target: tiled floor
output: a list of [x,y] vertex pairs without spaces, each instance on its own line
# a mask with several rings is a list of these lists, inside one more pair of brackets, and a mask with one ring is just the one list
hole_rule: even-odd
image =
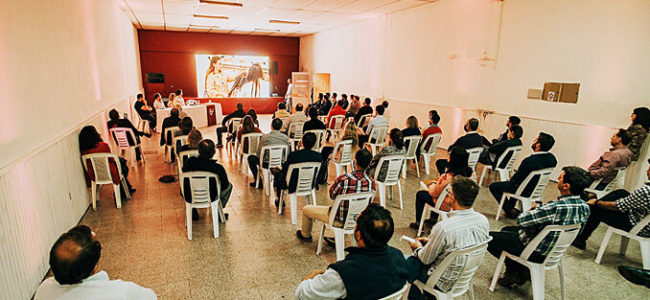
[[[158,177],[173,173],[173,167],[163,163],[163,149],[158,147],[158,136],[143,141],[147,162],[132,169],[129,178],[137,189],[132,200],[124,201],[121,209],[116,209],[111,194],[113,189],[103,188],[97,211],[89,210],[81,222],[94,228],[104,247],[100,265],[113,278],[128,280],[153,289],[161,299],[291,299],[300,279],[316,269],[322,269],[335,260],[334,248],[324,247],[324,254],[316,256],[316,242],[304,243],[295,238],[296,227],[291,225],[288,208],[283,215],[278,215],[272,202],[261,190],[252,189],[248,185],[249,178],[237,170],[238,164],[230,159],[225,150],[217,151],[217,157],[226,168],[234,189],[225,211],[230,214],[228,222],[220,225],[221,236],[213,239],[212,223],[207,212],[201,212],[201,219],[193,223],[193,241],[188,240],[184,224],[185,214],[184,201],[180,198],[178,183],[159,183]],[[615,271],[618,264],[640,266],[639,244],[631,241],[627,257],[615,255],[620,240],[617,236],[613,238],[600,266],[593,262],[604,233],[602,225],[588,242],[587,251],[569,248],[564,260],[568,299],[650,299],[650,290],[627,282]],[[403,182],[404,209],[400,211],[398,202],[389,203],[397,227],[390,244],[408,253],[408,244],[398,238],[402,235],[414,236],[415,232],[407,227],[414,217],[414,196],[419,187],[419,181],[412,168]],[[499,287],[493,292],[487,291],[498,259],[488,254],[473,279],[476,299],[532,299],[530,283],[513,290]],[[493,231],[515,222],[505,219],[494,221],[494,215],[497,205],[484,184],[474,208],[488,217]],[[558,271],[547,272],[546,299],[560,299]],[[319,204],[330,204],[323,185],[317,195]],[[216,139],[214,127],[201,129],[205,138]],[[546,192],[546,200],[557,196],[554,185],[550,184]],[[269,116],[262,116],[262,129],[268,130]],[[329,182],[334,181],[334,170],[331,166]],[[422,179],[434,177],[435,172],[427,176],[422,172]]]

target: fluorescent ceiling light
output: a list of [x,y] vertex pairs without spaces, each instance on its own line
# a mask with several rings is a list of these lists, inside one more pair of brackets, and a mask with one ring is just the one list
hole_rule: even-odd
[[226,20],[230,18],[227,16],[220,16],[202,15],[194,14],[193,17],[200,18],[217,19],[219,19]]
[[199,2],[200,4],[219,5],[230,6],[239,7],[243,7],[243,4],[241,3],[230,2],[220,1],[204,0],[200,0]]
[[220,28],[217,26],[210,26],[194,25],[190,25],[189,28],[202,29],[207,29]]
[[278,29],[269,29],[259,28],[255,28],[254,31],[267,32],[280,32],[280,30]]
[[278,20],[273,19],[268,21],[270,22],[269,23],[286,24],[292,24],[296,25],[301,23],[297,21],[295,21]]

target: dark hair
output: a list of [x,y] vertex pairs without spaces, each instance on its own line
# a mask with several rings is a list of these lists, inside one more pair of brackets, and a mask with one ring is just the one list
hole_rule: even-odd
[[383,115],[385,110],[384,106],[380,105],[377,105],[375,109],[378,115]]
[[255,124],[255,122],[256,122],[258,118],[256,112],[254,108],[250,108],[247,113],[251,117]]
[[283,122],[281,119],[277,118],[275,119],[273,119],[271,125],[272,129],[276,130],[280,130],[282,128]]
[[637,125],[641,125],[646,131],[650,131],[650,110],[646,107],[638,107],[633,110],[633,114],[637,115],[636,116],[636,117],[632,124]]
[[161,94],[159,93],[155,93],[154,95],[154,99],[156,99],[161,98]]
[[296,111],[302,111],[303,109],[303,104],[301,103],[297,103],[295,107]]
[[479,125],[479,120],[475,118],[470,118],[468,122],[469,131],[476,131],[478,129]]
[[254,121],[250,115],[246,115],[242,120],[241,125],[242,123],[242,132],[245,133],[249,133],[253,131],[255,127]]
[[521,123],[521,119],[519,117],[515,116],[510,116],[508,120],[511,125],[519,125]]
[[[356,95],[355,94],[355,99],[358,101],[360,101],[360,96]],[[369,99],[368,97],[367,99]]]
[[364,148],[359,150],[355,153],[355,158],[357,165],[363,169],[367,168],[370,164],[371,161],[373,157],[370,151]]
[[321,100],[322,100],[324,96],[323,93],[319,93],[318,95],[318,99]]
[[430,118],[433,122],[434,124],[438,124],[440,120],[440,117],[437,111],[438,110],[430,110],[429,112]]
[[193,127],[193,122],[191,118],[189,117],[185,117],[180,121],[179,126],[179,128],[184,132],[182,133],[189,134]]
[[540,150],[543,151],[549,151],[554,145],[555,141],[553,137],[549,134],[542,132],[540,132],[538,137],[537,140],[540,145]]
[[401,150],[404,146],[403,134],[402,133],[398,128],[392,128],[389,134],[392,143],[396,148]]
[[182,92],[182,89],[177,89],[175,93],[177,95],[175,96],[179,96]]
[[286,110],[286,104],[283,102],[279,102],[278,105],[278,109],[284,110],[285,108]]
[[464,207],[472,207],[473,204],[479,192],[479,187],[477,183],[473,180],[463,176],[457,175],[452,178],[451,185],[452,193],[458,204]]
[[382,102],[382,106],[385,108],[388,108],[389,104],[389,102],[385,100]]
[[143,94],[139,93],[141,94],[137,94],[137,96],[136,96],[138,100],[142,98],[143,98]]
[[592,181],[589,172],[581,168],[574,166],[568,166],[563,168],[564,175],[563,180],[564,183],[568,183],[570,186],[570,191],[572,195],[581,195],[586,187],[590,185]]
[[371,203],[368,207],[361,212],[357,219],[357,224],[356,231],[359,231],[361,237],[367,249],[380,249],[385,247],[392,236],[394,232],[394,223],[390,211],[375,203]]
[[326,101],[327,99],[329,102],[330,98],[330,94],[328,93],[326,93],[324,97]]
[[631,142],[632,138],[628,131],[624,129],[619,129],[616,135],[621,139],[621,142],[623,145],[627,145]]
[[216,151],[214,142],[210,139],[205,139],[199,143],[198,147],[199,157],[205,159],[211,159],[214,155]]
[[344,105],[344,101],[343,100],[339,100],[338,99],[337,104],[342,107]]
[[308,113],[310,118],[313,119],[317,119],[318,115],[318,110],[317,112],[316,108],[312,107],[310,108]]
[[521,126],[517,125],[512,125],[510,128],[510,130],[513,134],[514,138],[520,139],[523,135],[523,129]]
[[312,132],[308,132],[304,134],[302,138],[302,142],[304,149],[311,149],[315,146],[317,139],[316,135]]
[[89,125],[82,128],[79,134],[79,144],[80,152],[83,152],[92,149],[96,148],[99,142],[103,142],[99,134],[94,126]]
[[237,103],[236,106],[237,110],[243,110],[243,104],[241,103]]
[[[371,103],[371,99],[369,98],[365,98],[364,101],[365,104],[370,105]],[[358,95],[357,98],[358,100]]]
[[109,111],[109,116],[110,120],[118,120],[119,118],[119,112],[115,109],[111,109],[113,110]]
[[468,177],[472,175],[472,169],[468,165],[469,154],[466,149],[459,146],[453,146],[449,152],[449,165],[446,171],[454,175],[459,175],[463,176]]
[[341,96],[342,98],[347,99],[347,95],[346,94],[342,94]]
[[54,277],[59,284],[75,284],[80,283],[91,275],[100,258],[101,252],[101,244],[93,238],[91,229],[85,225],[78,225],[60,236],[54,244],[50,251],[49,263]]
[[170,112],[170,116],[177,117],[179,117],[180,112],[179,111],[177,108],[172,108]]
[[333,93],[332,95],[335,99],[337,97],[337,93]]

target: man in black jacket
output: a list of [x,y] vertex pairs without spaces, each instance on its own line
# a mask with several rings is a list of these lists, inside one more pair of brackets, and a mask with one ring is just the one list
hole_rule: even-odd
[[[493,168],[497,168],[496,164],[503,153],[509,148],[515,146],[521,146],[522,144],[520,139],[523,134],[523,129],[517,125],[512,125],[508,130],[507,140],[497,142],[488,147],[487,155],[481,158],[485,158],[479,162],[486,164],[490,164]],[[502,160],[502,165],[498,167],[504,168],[507,163],[510,159],[511,155],[509,155]]]
[[134,108],[142,120],[145,120],[149,122],[150,127],[153,132],[156,128],[156,111],[150,106],[149,106],[144,98],[143,94],[138,94],[136,103],[134,104]]
[[[557,165],[557,161],[553,154],[548,152],[553,146],[555,141],[553,137],[547,133],[541,132],[531,147],[535,152],[522,161],[517,171],[509,181],[492,183],[489,187],[490,191],[498,203],[504,192],[510,193],[514,193],[531,172],[544,169],[553,168]],[[516,199],[505,199],[502,209],[506,212],[507,217],[515,219],[521,211],[515,208]],[[522,196],[529,196],[532,192],[537,184],[537,180],[533,179],[524,189]]]
[[217,137],[217,143],[216,147],[221,147],[223,146],[222,141],[222,136],[223,132],[230,131],[232,131],[232,128],[226,128],[226,124],[230,119],[235,118],[242,118],[247,115],[246,114],[243,109],[243,104],[241,103],[237,103],[236,108],[237,106],[237,110],[229,114],[225,117],[224,117],[222,121],[222,125],[216,129]]
[[508,134],[510,127],[516,125],[520,125],[521,121],[519,117],[515,116],[510,116],[507,121],[506,126],[507,128],[505,132],[500,135],[495,139],[492,140],[492,144],[504,141],[508,139]]
[[[489,141],[483,136],[477,133],[479,125],[479,121],[475,118],[471,118],[464,124],[464,129],[467,133],[463,136],[459,137],[453,144],[448,147],[448,153],[453,146],[458,146],[466,150],[474,148],[482,147],[486,147],[490,145]],[[436,162],[436,166],[439,174],[444,174],[449,163],[447,159],[438,159]]]
[[[274,183],[276,188],[277,198],[275,202],[276,207],[279,206],[279,201],[282,190],[288,190],[290,194],[296,190],[298,176],[297,172],[292,174],[288,184],[286,181],[287,172],[291,165],[306,162],[316,162],[320,163],[322,161],[322,157],[320,153],[312,150],[316,143],[316,135],[313,133],[307,133],[303,135],[301,142],[302,150],[291,152],[288,156],[285,162],[283,162],[281,171],[276,168],[272,169],[274,176]],[[314,178],[314,187],[317,187],[317,183]]]
[[[180,112],[177,108],[172,108],[170,112],[170,116],[163,119],[162,126],[160,145],[162,146],[166,144],[171,146],[171,140],[174,136],[166,137],[165,131],[167,128],[180,126],[179,125],[179,124],[181,120],[179,116]],[[171,138],[170,139],[167,143],[166,140],[167,138]]]
[[372,115],[374,111],[371,105],[371,99],[369,98],[365,98],[364,101],[364,105],[362,106],[354,117],[354,120],[357,125],[359,121],[361,117],[361,116],[368,115]]
[[[151,135],[143,132],[136,129],[131,122],[127,119],[121,119],[117,110],[113,109],[109,112],[109,116],[110,120],[107,123],[107,129],[118,128],[130,128],[135,136],[135,142],[129,135],[128,139],[130,145],[135,145],[140,143],[140,136],[152,137]],[[136,156],[136,160],[140,162],[141,156],[140,147],[135,149]]]

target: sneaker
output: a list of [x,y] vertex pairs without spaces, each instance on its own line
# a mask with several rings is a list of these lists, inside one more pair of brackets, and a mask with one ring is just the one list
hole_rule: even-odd
[[618,266],[618,270],[621,275],[627,280],[632,283],[639,285],[644,285],[650,289],[650,273],[646,270],[641,269],[628,266]]
[[437,219],[426,219],[424,222],[424,224],[430,227],[436,226],[434,225],[437,223]]
[[499,278],[497,282],[499,285],[504,287],[511,288],[518,284],[519,279],[514,276],[515,275],[510,275],[506,273],[503,277]]
[[518,209],[514,208],[508,212],[506,212],[506,217],[510,219],[517,219],[517,218],[521,213],[522,212]]
[[224,146],[222,144],[218,144],[214,147],[218,148],[222,148]]
[[416,230],[419,230],[419,223],[415,222],[412,223],[410,223],[409,226],[411,229],[418,231]]
[[576,239],[576,240],[573,241],[572,246],[577,248],[581,250],[585,250],[586,248],[586,241],[584,241]]
[[324,237],[323,239],[327,245],[331,247],[335,247],[335,239],[331,237]]
[[299,240],[306,242],[312,242],[312,237],[306,237],[302,235],[301,230],[297,230],[296,235]]

